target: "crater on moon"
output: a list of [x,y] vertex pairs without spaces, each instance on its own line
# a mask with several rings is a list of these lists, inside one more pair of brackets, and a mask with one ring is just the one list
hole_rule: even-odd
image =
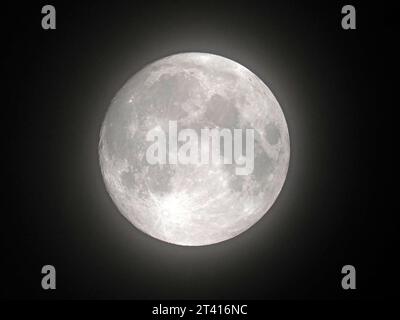
[[[100,132],[99,155],[101,169],[107,190],[119,210],[134,226],[153,237],[174,244],[195,246],[212,244],[229,239],[245,231],[259,220],[272,206],[283,186],[287,173],[290,151],[288,128],[280,105],[268,87],[253,73],[238,63],[220,56],[203,53],[184,53],[166,57],[147,66],[132,77],[114,97],[106,115]],[[190,128],[199,132],[203,128],[254,129],[254,169],[250,175],[235,175],[234,164],[169,164],[151,165],[146,160],[146,150],[153,142],[146,141],[146,133],[157,126],[167,131],[169,120],[176,120],[180,129]]]

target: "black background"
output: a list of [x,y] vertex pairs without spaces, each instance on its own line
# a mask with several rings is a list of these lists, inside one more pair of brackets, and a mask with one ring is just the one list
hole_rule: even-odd
[[[391,213],[385,210],[379,188],[384,183],[377,177],[379,172],[389,175],[386,167],[377,164],[378,158],[386,153],[376,134],[385,126],[379,114],[388,109],[385,99],[391,92],[386,63],[389,58],[385,44],[392,37],[387,8],[355,3],[357,14],[357,30],[342,30],[341,25],[341,7],[347,3],[244,1],[168,1],[160,2],[108,1],[51,2],[57,9],[57,30],[41,29],[41,9],[45,2],[30,1],[25,4],[7,5],[3,11],[3,78],[6,90],[2,116],[7,143],[2,159],[6,199],[1,221],[2,245],[2,277],[1,293],[3,298],[48,299],[120,298],[129,299],[325,299],[382,298],[388,294],[382,274],[387,265],[388,223]],[[138,231],[119,213],[105,190],[97,158],[99,129],[110,101],[126,80],[148,63],[171,54],[186,51],[198,51],[218,54],[239,62],[257,74],[274,92],[285,114],[291,138],[291,161],[286,183],[278,199],[268,214],[248,231],[229,241],[206,247],[181,247],[161,242]],[[57,290],[44,291],[41,287],[41,267],[46,264],[55,265],[57,272]],[[341,267],[347,264],[355,265],[357,272],[357,289],[345,291],[341,287]]]

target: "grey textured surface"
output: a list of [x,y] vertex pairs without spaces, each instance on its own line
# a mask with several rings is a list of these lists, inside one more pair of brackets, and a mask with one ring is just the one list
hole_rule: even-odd
[[[288,167],[290,151],[289,135],[285,119],[279,104],[269,89],[256,75],[236,62],[219,56],[202,53],[185,53],[166,57],[147,66],[131,78],[117,94],[113,100],[106,115],[100,134],[99,155],[102,172],[108,192],[123,215],[137,228],[158,239],[179,245],[206,245],[230,239],[246,230],[259,220],[269,209],[276,199],[284,183]],[[146,160],[146,150],[151,143],[146,141],[147,132],[158,125],[168,132],[168,120],[177,120],[179,129],[192,128],[199,132],[201,128],[255,128],[254,171],[249,175],[239,176],[235,174],[235,164],[173,165],[149,165]]]

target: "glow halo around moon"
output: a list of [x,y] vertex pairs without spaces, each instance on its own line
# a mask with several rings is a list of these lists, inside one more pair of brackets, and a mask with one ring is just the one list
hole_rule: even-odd
[[[174,244],[192,246],[209,245],[233,238],[248,229],[264,216],[278,197],[286,178],[289,163],[290,147],[288,128],[280,105],[268,87],[251,71],[230,59],[206,53],[183,53],[166,57],[148,65],[129,79],[112,101],[101,128],[99,147],[99,160],[104,181],[108,192],[121,213],[136,227],[152,237]],[[169,121],[176,121],[180,129],[190,128],[199,132],[203,128],[254,129],[254,168],[249,175],[236,175],[235,164],[214,163],[198,165],[190,164],[149,164],[146,160],[146,151],[153,142],[146,141],[146,133],[157,127],[167,130]]]

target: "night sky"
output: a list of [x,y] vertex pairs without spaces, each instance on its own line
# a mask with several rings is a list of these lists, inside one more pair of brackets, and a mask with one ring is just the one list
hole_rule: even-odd
[[[357,11],[357,30],[342,30],[341,23],[343,2],[324,4],[317,2],[298,3],[293,1],[168,1],[52,2],[31,1],[26,4],[5,5],[3,22],[3,57],[1,62],[6,91],[2,115],[7,144],[3,151],[3,186],[7,184],[5,208],[2,212],[2,298],[51,299],[342,299],[381,298],[387,295],[382,275],[387,263],[389,211],[381,205],[386,201],[379,186],[387,186],[380,175],[390,176],[390,159],[383,165],[377,163],[385,148],[376,135],[385,124],[380,111],[391,112],[386,102],[392,90],[387,65],[389,58],[385,45],[392,37],[387,10],[377,13],[375,7],[354,3]],[[238,62],[254,72],[271,89],[284,111],[291,139],[291,158],[286,182],[280,195],[270,211],[252,228],[231,240],[205,247],[183,247],[161,242],[139,231],[120,214],[106,191],[101,175],[97,151],[100,127],[112,98],[128,79],[148,63],[175,53],[191,51],[217,54]],[[57,271],[57,289],[45,291],[41,288],[41,267],[47,264],[54,265]],[[41,29],[41,7],[46,4],[53,4],[57,11],[57,30]],[[347,264],[354,265],[357,271],[357,290],[341,289],[341,267]]]

